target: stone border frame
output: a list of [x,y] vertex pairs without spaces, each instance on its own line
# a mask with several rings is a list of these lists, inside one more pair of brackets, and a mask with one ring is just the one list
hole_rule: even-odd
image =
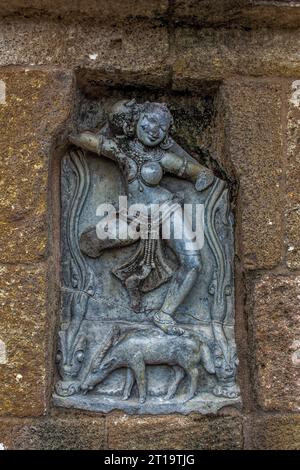
[[[6,181],[14,190],[2,196],[3,217],[8,227],[1,242],[5,248],[1,256],[2,272],[7,292],[4,297],[4,322],[1,326],[1,334],[7,343],[7,364],[1,364],[1,382],[4,386],[1,394],[4,404],[1,413],[4,418],[0,425],[10,429],[6,445],[19,446],[33,435],[36,445],[43,445],[44,427],[62,435],[66,445],[73,445],[69,435],[75,430],[84,429],[93,422],[97,443],[92,438],[89,445],[116,448],[131,448],[145,445],[190,448],[191,444],[209,447],[218,427],[220,436],[217,446],[236,448],[243,446],[242,425],[244,420],[244,446],[251,446],[251,429],[253,425],[263,430],[265,421],[274,435],[274,423],[251,414],[255,411],[297,411],[299,406],[297,394],[297,366],[290,371],[292,350],[285,354],[285,347],[291,348],[299,336],[299,331],[289,329],[299,308],[296,303],[299,281],[298,240],[292,229],[298,226],[292,210],[297,201],[297,185],[299,177],[295,167],[296,161],[298,108],[293,104],[294,80],[278,78],[227,78],[220,85],[220,107],[225,110],[216,122],[216,133],[222,130],[225,140],[217,143],[215,155],[227,161],[220,162],[239,183],[236,217],[237,342],[241,364],[239,369],[244,405],[243,413],[227,410],[217,416],[203,418],[199,416],[126,419],[116,414],[105,419],[100,416],[89,417],[82,413],[52,410],[49,417],[50,388],[48,378],[53,362],[53,354],[49,354],[51,340],[54,336],[54,312],[57,307],[57,298],[48,293],[48,279],[51,293],[57,281],[58,260],[53,250],[57,236],[57,226],[51,218],[51,209],[57,202],[55,179],[58,155],[63,153],[63,129],[71,114],[75,90],[73,74],[59,70],[49,70],[43,67],[25,69],[10,67],[1,70],[1,78],[7,82],[7,106],[1,109],[2,122],[10,121],[10,127],[3,125],[3,133],[10,145],[3,139],[4,170]],[[190,432],[194,440],[185,437],[169,440],[167,430],[177,425],[187,437]],[[283,426],[298,426],[297,416],[292,420],[284,416],[275,419]],[[19,104],[25,97],[28,104],[26,125]],[[35,431],[31,431],[33,416],[39,417],[45,414],[49,416],[38,421]],[[117,79],[133,82],[133,77],[124,70]],[[195,79],[180,82],[180,87],[194,88]],[[18,193],[21,174],[28,181],[14,198],[12,192]],[[276,344],[269,333],[272,326],[277,326]],[[135,435],[135,442],[125,440],[128,429]],[[26,158],[11,165],[13,155],[22,155]],[[165,439],[158,444],[156,437],[164,429]],[[283,385],[272,387],[274,374]],[[15,239],[15,233],[22,227],[23,237]],[[50,201],[46,187],[51,188],[54,200]],[[141,438],[143,429],[147,429],[147,442]],[[274,298],[274,287],[280,294],[280,298]],[[89,443],[81,438],[77,446]],[[27,340],[35,332],[33,343]],[[50,163],[52,178],[48,180]],[[48,334],[46,345],[42,336]],[[286,134],[287,118],[290,126]],[[29,194],[38,196],[31,200]],[[205,439],[206,432],[211,441]],[[196,83],[201,83],[201,76]]]

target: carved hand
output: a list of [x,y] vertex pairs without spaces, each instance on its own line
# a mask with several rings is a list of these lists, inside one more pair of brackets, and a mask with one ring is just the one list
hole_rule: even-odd
[[69,142],[77,146],[80,146],[80,134],[70,134],[68,137]]
[[214,174],[209,170],[203,170],[198,176],[196,182],[195,181],[195,186],[196,190],[200,192],[204,190],[212,184],[214,180]]
[[75,135],[77,134],[70,134],[68,138],[70,142],[77,146],[96,153],[99,153],[100,142],[101,140],[101,136],[88,131]]

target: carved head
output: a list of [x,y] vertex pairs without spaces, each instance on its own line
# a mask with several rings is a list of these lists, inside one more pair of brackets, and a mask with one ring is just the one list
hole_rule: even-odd
[[104,341],[101,345],[96,351],[94,355],[88,372],[83,382],[80,387],[83,392],[87,392],[88,390],[92,390],[96,385],[100,383],[114,370],[117,365],[117,359],[114,354],[113,346],[117,343],[120,337],[120,330],[118,326],[114,325],[108,333]]
[[72,379],[76,378],[80,370],[85,357],[86,350],[87,346],[87,339],[85,335],[79,334],[75,339],[73,345],[68,344],[70,339],[70,335],[68,330],[63,330],[59,332],[59,343],[56,355],[56,361],[58,369],[60,374],[63,379]]
[[237,354],[235,346],[229,346],[225,353],[222,348],[216,343],[214,350],[214,360],[215,370],[218,380],[222,382],[225,381],[234,381],[235,379],[237,366],[239,362],[238,361]]
[[136,133],[139,140],[145,145],[150,147],[154,147],[162,144],[168,146],[168,136],[170,128],[173,124],[173,118],[166,104],[150,102],[146,102],[143,106],[141,104],[139,118],[136,127]]
[[124,135],[132,137],[135,133],[135,127],[139,116],[139,112],[138,105],[134,99],[130,101],[126,100],[122,100],[115,103],[111,108],[108,114],[108,118],[110,127],[114,135],[119,136]]

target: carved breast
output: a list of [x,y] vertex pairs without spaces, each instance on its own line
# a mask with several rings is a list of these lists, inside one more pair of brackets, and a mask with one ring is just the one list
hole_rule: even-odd
[[128,182],[130,182],[134,180],[137,176],[138,172],[138,167],[135,161],[130,158],[128,158],[126,167],[127,171]]
[[157,162],[147,162],[145,163],[144,163],[141,169],[141,178],[145,184],[152,186],[154,186],[158,185],[161,180],[163,176],[163,171],[161,165]]

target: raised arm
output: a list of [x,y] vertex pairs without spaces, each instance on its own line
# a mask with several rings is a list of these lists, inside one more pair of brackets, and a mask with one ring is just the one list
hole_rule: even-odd
[[102,155],[114,161],[118,160],[118,155],[121,153],[115,141],[106,137],[99,133],[93,133],[89,131],[87,131],[77,134],[71,134],[69,137],[69,141],[75,145],[81,148],[88,150],[97,154]]
[[163,157],[161,161],[163,167],[166,171],[179,177],[185,179],[194,183],[197,191],[202,191],[212,184],[214,180],[214,176],[211,170],[208,169],[195,160],[190,160],[184,156],[178,155],[172,152],[166,152]]

